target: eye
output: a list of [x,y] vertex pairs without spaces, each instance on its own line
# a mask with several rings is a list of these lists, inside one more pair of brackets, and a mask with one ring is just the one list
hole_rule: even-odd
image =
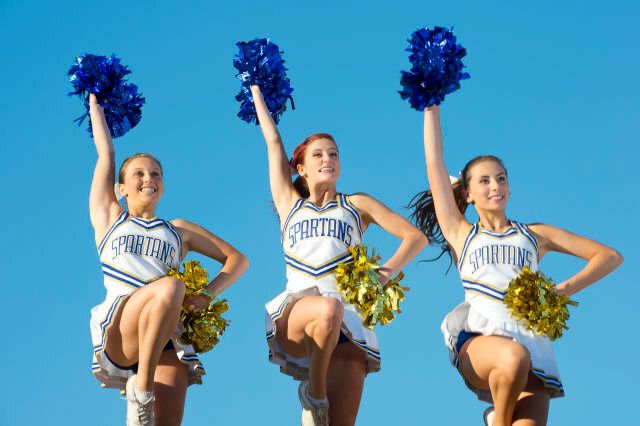
[[145,174],[141,171],[139,170],[134,172],[134,176],[136,176],[140,177],[144,175]]
[[318,152],[314,152],[316,153],[313,153],[313,157],[321,157],[322,155],[322,154]]
[[481,178],[479,181],[479,183],[484,184],[488,184],[489,182],[490,181],[486,178]]
[[162,175],[159,172],[155,171],[150,174],[155,178],[159,177]]
[[330,156],[333,158],[338,158],[338,154],[337,152],[333,152],[329,154],[331,155]]
[[505,176],[502,176],[498,177],[497,181],[500,183],[502,183],[506,182],[506,178]]

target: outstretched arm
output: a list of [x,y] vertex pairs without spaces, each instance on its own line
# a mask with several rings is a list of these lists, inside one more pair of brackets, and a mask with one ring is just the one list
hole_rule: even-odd
[[103,107],[99,104],[95,95],[89,94],[90,116],[93,132],[93,137],[98,157],[94,171],[90,193],[90,217],[95,233],[96,244],[100,243],[109,228],[122,210],[116,199],[114,192],[115,170],[115,156],[114,147],[104,114]]
[[[223,240],[199,225],[180,219],[172,220],[172,223],[181,234],[183,242],[183,249],[182,258],[190,251],[194,251],[217,261],[222,264],[222,268],[216,277],[208,284],[207,289],[215,296],[219,294],[240,278],[247,271],[249,264],[248,259],[240,252],[232,246]],[[193,298],[189,303],[193,303],[195,308],[200,309],[205,308],[209,301],[207,298],[198,296]]]
[[361,212],[362,221],[366,224],[375,223],[391,234],[401,239],[401,243],[394,255],[387,260],[380,270],[383,285],[412,260],[427,245],[428,241],[427,237],[418,229],[403,217],[389,209],[379,201],[368,195],[364,194],[355,194],[349,197],[354,206]]
[[276,209],[282,222],[287,216],[293,205],[299,196],[293,185],[292,180],[290,167],[279,132],[269,112],[259,85],[254,85],[250,87],[261,129],[267,145],[270,184],[272,195]]
[[557,227],[541,224],[529,225],[530,230],[537,236],[539,244],[539,257],[542,258],[547,253],[553,251],[572,255],[588,261],[587,265],[574,276],[557,285],[558,292],[569,295],[577,293],[607,275],[623,263],[623,257],[615,250],[588,238],[577,235]]
[[443,157],[443,145],[440,119],[439,106],[433,106],[425,109],[424,114],[424,144],[429,185],[432,193],[438,223],[445,238],[453,248],[456,254],[460,253],[465,238],[471,225],[466,220],[456,204],[449,175]]

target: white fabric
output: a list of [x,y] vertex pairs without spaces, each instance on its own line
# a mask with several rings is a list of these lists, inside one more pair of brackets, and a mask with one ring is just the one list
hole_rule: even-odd
[[[181,236],[169,222],[158,218],[147,220],[130,216],[127,212],[122,212],[105,236],[98,248],[104,276],[104,285],[106,289],[106,297],[102,303],[92,308],[90,324],[94,351],[92,368],[94,376],[106,387],[124,389],[128,378],[134,373],[130,370],[122,369],[115,365],[105,356],[106,334],[121,303],[135,291],[145,285],[165,276],[169,269],[179,267],[182,248]],[[189,384],[202,383],[201,375],[205,374],[205,370],[191,346],[179,342],[180,329],[178,328],[171,339],[179,359],[189,366]]]
[[308,359],[291,357],[284,351],[275,338],[276,320],[281,317],[287,304],[310,295],[320,295],[334,298],[341,301],[345,309],[341,330],[355,345],[367,353],[367,372],[374,372],[380,370],[380,356],[376,333],[364,326],[354,306],[345,302],[338,289],[334,276],[334,271],[337,264],[352,259],[347,248],[361,243],[361,227],[359,215],[346,196],[339,194],[336,199],[319,208],[309,201],[300,198],[288,216],[283,227],[282,240],[287,266],[287,281],[286,290],[266,304],[266,331],[270,352],[269,357],[270,361],[280,366],[282,372],[291,376],[297,380],[306,380],[308,376]]
[[[460,331],[474,333],[507,337],[525,346],[531,354],[532,370],[551,392],[552,397],[565,396],[550,342],[546,337],[539,335],[511,317],[503,301],[510,281],[519,275],[525,266],[536,272],[538,268],[538,251],[537,242],[526,226],[512,221],[512,227],[501,233],[489,231],[476,224],[470,231],[460,256],[458,267],[465,292],[465,302],[459,305],[446,316],[441,326],[445,341],[449,349],[452,363],[458,366],[458,357],[456,346]],[[468,387],[477,394],[479,399],[492,403],[490,392],[477,389],[467,383]]]

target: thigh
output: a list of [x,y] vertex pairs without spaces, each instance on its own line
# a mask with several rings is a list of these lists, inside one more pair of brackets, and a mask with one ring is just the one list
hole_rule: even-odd
[[180,425],[182,420],[188,384],[188,366],[179,360],[174,349],[163,351],[155,371],[153,388],[156,398],[154,405],[155,423],[156,426],[169,426]]
[[475,387],[485,390],[489,390],[489,374],[495,369],[499,367],[506,361],[516,358],[529,357],[528,350],[522,345],[513,341],[508,338],[497,336],[478,336],[469,339],[462,347],[459,353],[459,362],[458,369],[465,380]]
[[307,296],[288,304],[284,311],[282,316],[276,322],[276,338],[285,351],[290,355],[296,357],[302,357],[306,356],[305,336],[305,329],[308,324],[326,311],[328,305],[335,305],[340,303],[337,299],[321,296]]
[[547,424],[547,420],[550,400],[550,393],[539,378],[531,372],[529,374],[527,385],[518,398],[513,417],[513,426],[543,426]]
[[330,404],[331,426],[354,425],[360,404],[366,373],[366,353],[351,342],[346,342],[338,345],[332,355],[327,376],[327,394]]
[[171,293],[172,288],[183,285],[180,281],[173,277],[164,277],[146,285],[136,290],[123,301],[119,307],[114,319],[107,332],[106,351],[116,364],[128,365],[138,362],[139,340],[139,321],[141,313],[147,303],[159,293]]

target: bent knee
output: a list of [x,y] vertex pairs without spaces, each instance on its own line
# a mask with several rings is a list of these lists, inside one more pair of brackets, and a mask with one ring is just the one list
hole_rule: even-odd
[[163,304],[178,307],[182,305],[185,293],[185,286],[181,281],[174,277],[165,277],[155,281],[154,294],[154,299]]
[[342,303],[338,300],[333,298],[327,297],[323,297],[319,302],[317,308],[317,319],[325,323],[330,324],[335,327],[335,325],[339,327],[342,322],[343,317],[344,313],[344,307]]
[[498,370],[499,370],[506,375],[514,377],[518,376],[527,375],[531,364],[531,357],[527,348],[520,344],[511,341],[510,344],[503,346],[497,355]]

